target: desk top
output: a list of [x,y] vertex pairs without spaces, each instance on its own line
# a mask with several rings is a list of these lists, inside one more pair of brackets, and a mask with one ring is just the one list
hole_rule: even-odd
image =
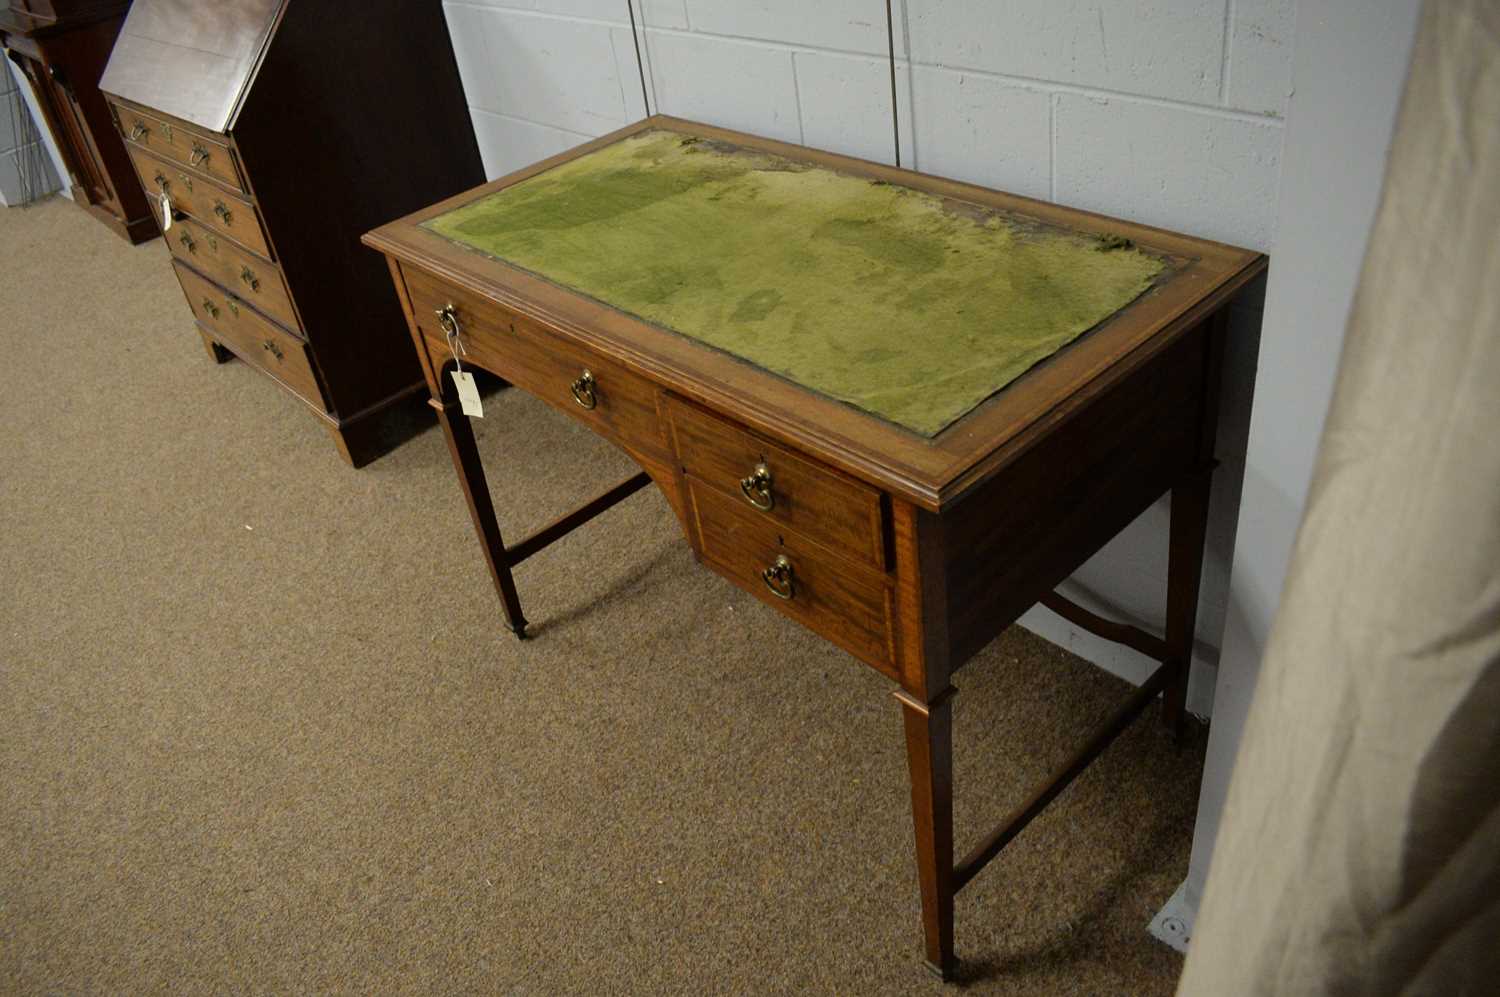
[[[382,227],[364,237],[367,245],[536,319],[677,392],[934,512],[956,502],[1028,448],[1046,426],[1077,410],[1205,319],[1267,266],[1258,253],[969,185],[663,116],[655,116]],[[896,371],[932,345],[915,334],[936,327],[960,342],[947,359],[967,393],[923,389],[932,399],[892,410],[913,429],[873,413],[825,382],[804,386],[805,372],[784,374],[788,338],[818,318],[829,352],[860,349],[837,338],[859,328],[826,313],[840,309],[882,319],[875,351],[895,343],[909,351],[888,369]],[[608,201],[558,198],[559,183],[638,154],[641,162],[718,161],[732,175],[693,185],[698,196],[648,198],[633,220],[654,218],[648,246],[633,243],[630,225],[608,223]],[[710,197],[741,198],[740,218],[762,211],[771,193],[794,215],[792,192],[851,185],[860,192],[821,217],[823,258],[813,254],[813,279],[784,269],[810,258],[780,247],[758,248],[746,232],[719,232],[705,209]],[[1017,289],[984,280],[985,266],[1018,249],[1032,256],[1006,272],[1032,278],[1012,314],[1047,314],[1041,346],[978,362],[972,338],[1005,327],[1012,346],[1034,326],[988,314],[972,325],[938,299],[953,287],[986,312]],[[601,252],[586,253],[565,237],[577,214],[546,217],[565,203],[589,208],[576,234],[605,241]],[[1042,292],[1051,255],[1086,267],[1083,276],[1055,275],[1063,287]],[[755,333],[781,311],[787,315],[768,355],[753,355]],[[661,245],[664,224],[681,233],[695,219],[705,238],[688,239],[686,249]],[[704,267],[729,267],[715,274],[689,268],[695,256],[721,240],[732,249]],[[757,279],[756,267],[766,251],[781,259],[775,280]],[[791,217],[781,228],[753,226],[792,241],[807,223]],[[955,246],[980,262],[956,266],[939,255]],[[686,295],[659,293],[677,278],[693,289]],[[685,182],[665,169],[643,184]],[[613,178],[618,189],[642,184],[638,173]],[[814,370],[834,370],[825,353]],[[925,244],[900,226],[927,232]],[[948,266],[965,279],[943,281]],[[668,205],[692,206],[675,218]],[[984,369],[966,380],[965,364]]]
[[1132,247],[1009,212],[720,141],[655,128],[626,138],[439,215],[424,226],[455,242],[715,348],[926,437],[935,435],[1036,364],[1114,314],[1170,273],[1167,261]]

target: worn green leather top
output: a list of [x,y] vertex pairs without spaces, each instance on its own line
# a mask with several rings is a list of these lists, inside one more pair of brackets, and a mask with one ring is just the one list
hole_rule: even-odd
[[924,436],[933,436],[1027,370],[1136,299],[1166,270],[1166,261],[1137,250],[1002,212],[747,149],[661,130],[634,135],[435,217],[424,225],[446,238],[725,352]]

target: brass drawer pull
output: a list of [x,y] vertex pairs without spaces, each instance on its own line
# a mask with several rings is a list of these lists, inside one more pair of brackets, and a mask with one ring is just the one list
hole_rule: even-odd
[[179,236],[179,241],[185,250],[196,255],[196,243],[189,232],[185,231]]
[[259,282],[258,278],[255,274],[248,266],[244,266],[240,275],[240,279],[249,286],[252,291],[258,291],[259,287]]
[[577,404],[586,409],[593,410],[597,404],[597,397],[595,391],[596,384],[594,376],[590,370],[584,369],[579,377],[571,383],[572,394]]
[[129,136],[131,140],[138,141],[148,134],[150,130],[142,121],[138,120],[135,124]]
[[202,165],[206,165],[210,157],[211,153],[200,144],[195,142],[192,147],[192,151],[190,159],[190,166],[195,167]]
[[209,299],[205,297],[202,302],[202,306],[205,311],[209,313],[212,318],[217,319],[219,315],[219,308]]
[[281,361],[285,355],[282,350],[274,340],[268,339],[263,342],[263,349],[271,353],[277,361]]
[[239,317],[239,307],[237,301],[231,297],[226,299],[226,304],[232,314],[237,318]]
[[795,595],[794,569],[788,558],[784,555],[777,557],[774,563],[762,571],[762,579],[768,589],[777,597],[784,600],[792,600]]
[[456,308],[451,302],[441,308],[434,310],[439,320],[440,326],[446,335],[452,337],[461,337],[462,331]]
[[221,219],[223,223],[227,226],[232,224],[232,211],[220,200],[216,200],[213,213]]
[[771,472],[767,464],[761,463],[754,468],[752,475],[741,479],[740,486],[747,501],[756,508],[768,512],[774,507],[775,501],[772,489],[773,481]]

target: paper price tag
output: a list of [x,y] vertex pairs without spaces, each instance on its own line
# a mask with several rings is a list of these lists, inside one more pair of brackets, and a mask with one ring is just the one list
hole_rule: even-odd
[[465,416],[483,418],[483,413],[482,403],[473,374],[467,371],[455,370],[451,373],[457,388],[461,408]]
[[159,199],[159,204],[161,212],[162,231],[164,234],[171,229],[173,222],[173,207],[169,196],[163,191]]

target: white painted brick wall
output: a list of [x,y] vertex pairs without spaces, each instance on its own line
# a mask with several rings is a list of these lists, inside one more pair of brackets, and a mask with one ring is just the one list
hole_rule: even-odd
[[1033,197],[1048,198],[1051,192],[1051,96],[1043,91],[1016,86],[1002,80],[971,72],[916,65],[912,77],[915,130],[914,166],[923,171]]
[[[1296,0],[893,0],[903,166],[1265,250],[1275,239],[1275,209],[1284,116],[1290,89]],[[887,162],[893,161],[884,0],[633,0],[652,110]],[[446,0],[445,7],[487,171],[494,177],[634,120],[645,111],[625,0]],[[1166,508],[1158,506],[1085,567],[1076,580],[1084,594],[1154,625],[1165,604],[1159,576],[1166,540]],[[1206,570],[1200,638],[1215,645],[1226,609],[1228,559],[1237,486],[1216,499],[1217,542]],[[1035,612],[1025,623],[1130,678],[1143,678],[1142,663]],[[1255,353],[1250,348],[1229,358],[1230,397],[1251,381]],[[1236,455],[1222,449],[1225,482],[1237,482]],[[1254,309],[1236,319],[1254,337]],[[1202,712],[1208,701],[1196,693],[1191,704]],[[1211,673],[1194,686],[1211,689]]]
[[1265,120],[1230,117],[1219,111],[1209,112],[1095,96],[1062,93],[1056,97],[1054,178],[1057,201],[1110,214],[1127,214],[1133,220],[1194,233],[1225,242],[1269,246],[1273,233],[1281,138],[1280,127]]
[[914,61],[921,63],[965,68],[1050,83],[1061,83],[1190,102],[1217,103],[1222,72],[1225,7],[1223,0],[1119,0],[1115,2],[1064,0],[913,0],[906,6]]

